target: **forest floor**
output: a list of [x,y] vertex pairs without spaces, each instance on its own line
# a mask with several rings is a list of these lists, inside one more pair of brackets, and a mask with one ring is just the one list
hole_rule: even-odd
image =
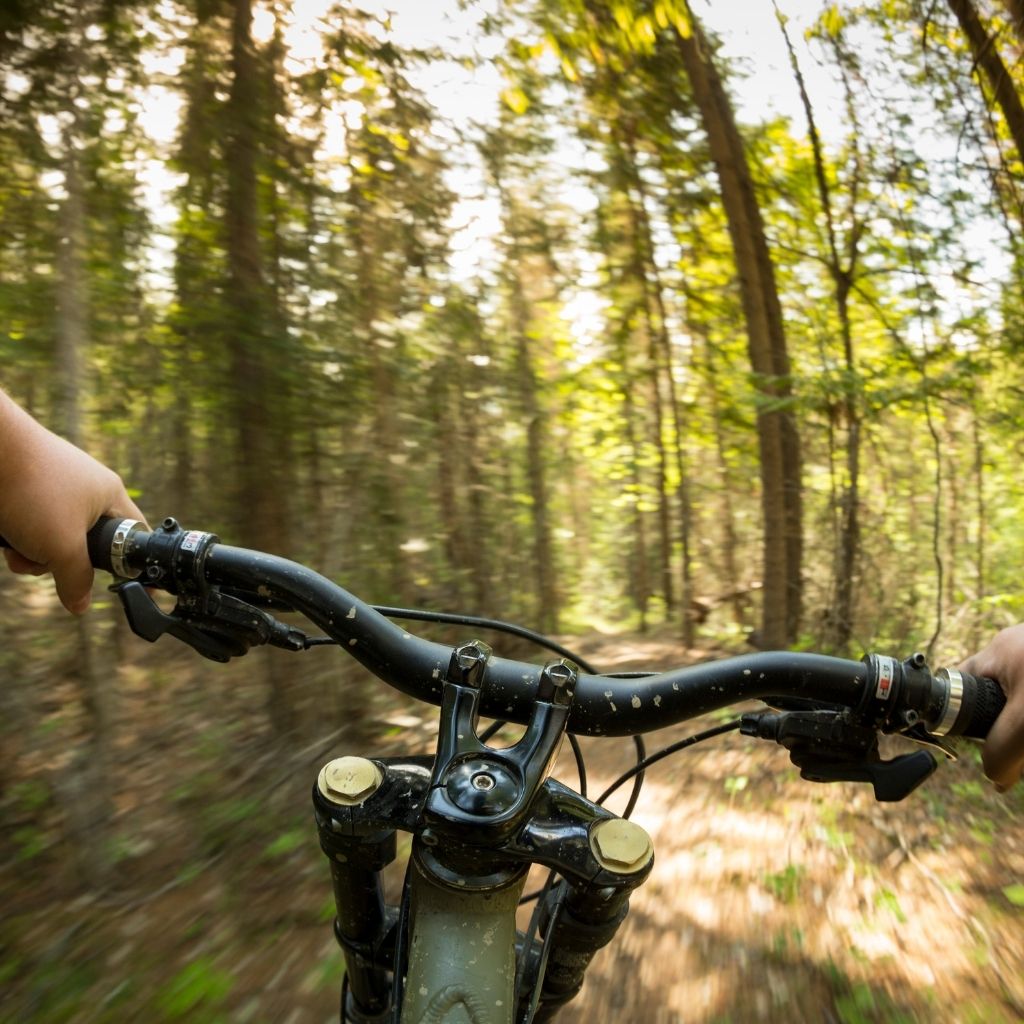
[[[632,898],[630,914],[615,943],[597,955],[581,996],[558,1018],[566,1024],[710,1022],[1010,1022],[1024,1020],[1024,793],[999,796],[984,780],[972,749],[943,768],[903,804],[875,804],[866,785],[802,783],[784,750],[731,733],[652,767],[634,818],[652,834],[657,857],[651,878]],[[403,700],[365,699],[359,742],[324,727],[315,742],[284,756],[253,726],[253,671],[233,667],[237,690],[211,689],[223,669],[156,658],[120,671],[117,684],[115,872],[101,891],[81,885],[44,787],[25,779],[4,796],[0,888],[0,1018],[4,1024],[119,1024],[123,1022],[336,1022],[341,960],[331,932],[332,903],[327,870],[309,818],[309,791],[319,764],[342,753],[429,751],[437,712]],[[573,641],[601,669],[662,668],[712,655],[684,651],[669,638],[593,634]],[[632,746],[627,740],[584,740],[591,791],[597,792],[631,762]],[[702,726],[693,722],[648,737],[649,752]],[[564,753],[556,773],[573,786],[576,770]]]

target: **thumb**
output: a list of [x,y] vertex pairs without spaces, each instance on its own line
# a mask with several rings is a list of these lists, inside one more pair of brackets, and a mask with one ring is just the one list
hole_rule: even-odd
[[94,574],[93,568],[89,560],[87,548],[84,539],[81,544],[76,546],[75,550],[59,560],[53,560],[50,564],[59,598],[66,609],[75,614],[82,614],[87,610],[91,602],[91,593]]

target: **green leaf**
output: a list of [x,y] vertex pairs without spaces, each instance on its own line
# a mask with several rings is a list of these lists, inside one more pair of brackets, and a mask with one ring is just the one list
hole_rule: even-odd
[[307,844],[309,838],[306,829],[292,829],[281,834],[265,847],[264,854],[269,857],[279,857],[287,855]]
[[1004,895],[1010,903],[1017,907],[1024,908],[1024,884],[1018,883],[1004,887],[1002,891]]
[[226,999],[233,985],[232,977],[217,969],[210,958],[202,957],[189,964],[157,995],[156,1003],[165,1016],[173,1020],[190,1018],[194,1020],[198,1007],[219,1008]]

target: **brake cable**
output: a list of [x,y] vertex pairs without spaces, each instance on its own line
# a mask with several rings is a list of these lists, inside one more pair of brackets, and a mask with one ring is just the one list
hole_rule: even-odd
[[722,734],[739,729],[741,724],[741,719],[737,718],[723,724],[690,736],[674,743],[645,758],[622,775],[603,792],[596,802],[600,805],[622,785],[631,778],[643,773],[645,769],[665,758],[687,747]]

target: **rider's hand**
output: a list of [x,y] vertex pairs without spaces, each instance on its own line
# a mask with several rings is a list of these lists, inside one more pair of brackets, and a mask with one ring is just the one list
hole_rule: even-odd
[[987,776],[1001,789],[1008,788],[1019,781],[1024,770],[1024,623],[1003,630],[980,652],[965,660],[960,666],[961,670],[976,676],[984,676],[997,680],[1006,694],[1007,702],[1001,714],[990,730],[982,751],[984,769]]
[[38,575],[52,571],[60,601],[70,611],[79,615],[90,605],[93,570],[87,552],[86,533],[102,515],[145,519],[128,495],[118,475],[70,443],[45,429],[0,391],[0,533],[12,548],[3,550],[9,567],[15,572]]

